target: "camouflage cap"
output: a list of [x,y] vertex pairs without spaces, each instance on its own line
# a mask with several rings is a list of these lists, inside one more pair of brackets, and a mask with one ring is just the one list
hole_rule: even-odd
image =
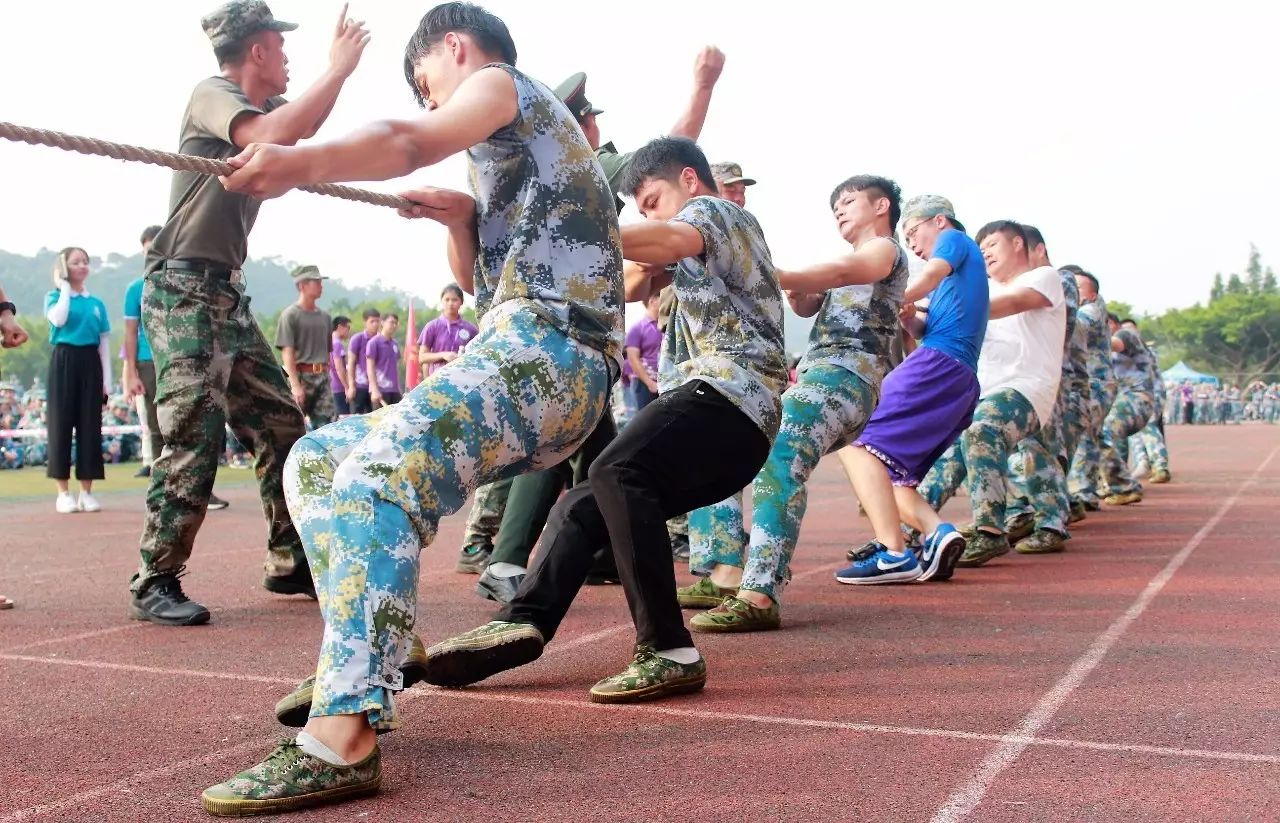
[[310,280],[326,280],[330,278],[321,275],[317,266],[313,265],[304,265],[293,268],[290,275],[295,283]]
[[590,103],[585,94],[586,74],[582,72],[578,72],[561,83],[555,90],[555,94],[566,106],[576,118],[580,119],[588,115],[595,115],[602,114],[603,110],[597,108]]
[[905,225],[911,218],[920,218],[927,219],[940,215],[946,216],[961,232],[965,231],[964,227],[956,217],[954,207],[948,199],[939,195],[928,194],[924,195],[918,195],[908,200],[902,207],[901,224]]
[[267,30],[283,32],[297,29],[297,24],[279,21],[274,18],[270,9],[263,0],[231,0],[202,18],[201,23],[214,48],[220,48],[240,41],[258,32]]
[[744,176],[741,165],[732,162],[713,163],[712,168],[713,176],[718,183],[725,184],[741,183],[746,186],[754,185],[758,181]]

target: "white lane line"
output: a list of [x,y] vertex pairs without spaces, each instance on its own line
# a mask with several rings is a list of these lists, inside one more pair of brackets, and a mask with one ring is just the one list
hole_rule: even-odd
[[932,823],[957,823],[976,809],[999,775],[1016,761],[1042,728],[1049,723],[1068,698],[1100,663],[1119,639],[1140,616],[1169,581],[1226,515],[1247,489],[1254,485],[1280,448],[1271,452],[1256,469],[1217,510],[1149,583],[1125,612],[1100,635],[1019,723],[1007,740],[989,753],[972,776],[954,790],[946,802],[932,817]]

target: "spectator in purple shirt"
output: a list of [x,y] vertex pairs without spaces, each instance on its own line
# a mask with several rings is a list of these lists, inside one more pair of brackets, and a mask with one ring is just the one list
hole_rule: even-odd
[[333,319],[332,329],[330,363],[331,387],[339,417],[346,416],[352,412],[347,398],[346,341],[349,335],[351,322],[349,317],[339,315]]
[[645,301],[645,316],[630,328],[625,338],[626,360],[623,372],[626,383],[626,398],[633,411],[640,411],[658,395],[658,360],[663,336],[657,324],[660,303],[659,294],[654,292]]
[[381,313],[375,308],[370,308],[363,311],[364,329],[351,338],[347,354],[347,367],[346,396],[349,402],[351,414],[364,414],[372,411],[372,407],[365,356],[365,350],[369,341],[378,334],[381,323]]
[[365,350],[365,359],[370,398],[374,409],[398,403],[401,398],[399,375],[400,357],[400,348],[394,338],[398,325],[398,316],[392,312],[382,317],[381,332],[370,339]]
[[463,303],[463,291],[455,284],[449,284],[441,292],[441,303],[442,313],[424,326],[418,340],[418,362],[426,366],[424,377],[428,377],[449,362],[455,359],[478,332],[476,327],[461,317],[460,313]]

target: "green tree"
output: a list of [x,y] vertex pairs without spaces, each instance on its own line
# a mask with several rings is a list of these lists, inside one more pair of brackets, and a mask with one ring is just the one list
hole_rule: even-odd
[[1228,376],[1233,383],[1246,384],[1256,379],[1274,381],[1280,378],[1280,294],[1229,293],[1206,307],[1198,306],[1168,311],[1157,323],[1161,336],[1184,350],[1191,365],[1205,371]]
[[1250,294],[1260,294],[1263,290],[1263,270],[1259,251],[1255,244],[1250,244],[1250,253],[1245,273],[1245,280]]
[[1210,303],[1219,299],[1225,294],[1225,288],[1221,272],[1217,272],[1214,276],[1213,284],[1211,288],[1210,297]]
[[1272,268],[1268,266],[1265,271],[1262,284],[1262,294],[1275,294],[1280,293],[1280,289],[1277,285],[1277,278]]
[[1250,293],[1248,287],[1242,279],[1239,274],[1233,273],[1228,278],[1226,289],[1226,294],[1231,295],[1242,295]]

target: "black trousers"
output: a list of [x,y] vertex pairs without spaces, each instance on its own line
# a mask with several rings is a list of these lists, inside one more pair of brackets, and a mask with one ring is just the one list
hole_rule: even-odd
[[636,415],[619,436],[593,461],[587,481],[568,491],[551,511],[541,548],[514,601],[502,610],[501,619],[535,624],[549,641],[588,575],[595,549],[610,540],[637,634],[637,643],[659,650],[693,646],[675,595],[676,586],[666,519],[723,500],[751,483],[767,458],[771,443],[753,422],[707,382],[695,381],[663,394]]
[[70,475],[73,429],[76,441],[76,476],[78,480],[100,480],[105,478],[102,451],[102,407],[104,402],[102,366],[97,346],[76,346],[57,344],[53,350],[47,379],[48,477],[57,480],[69,480]]
[[334,399],[337,412],[340,417],[351,414],[351,410],[346,396],[345,391],[333,391]]
[[365,387],[363,388],[357,388],[351,410],[352,414],[367,414],[372,412],[372,402],[369,388]]

